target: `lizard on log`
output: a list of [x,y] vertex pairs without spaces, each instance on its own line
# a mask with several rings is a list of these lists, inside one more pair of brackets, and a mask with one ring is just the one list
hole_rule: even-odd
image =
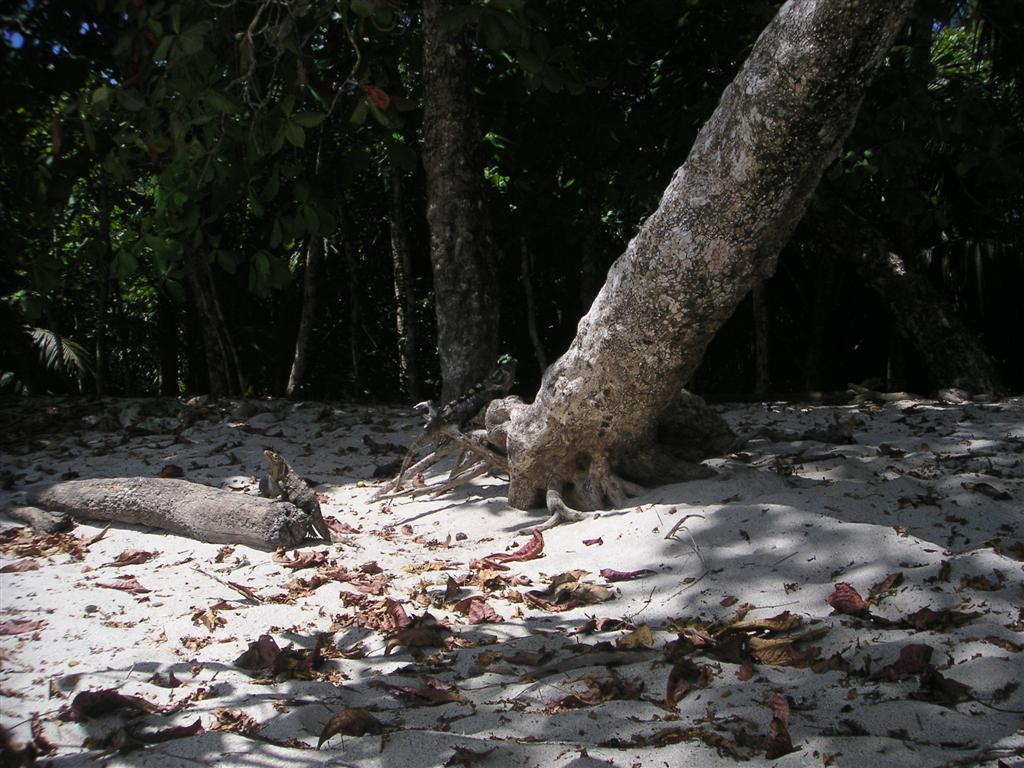
[[[478,463],[503,464],[503,457],[485,445],[483,441],[464,434],[461,430],[494,400],[506,396],[514,383],[517,361],[507,353],[498,359],[495,369],[482,381],[462,395],[438,408],[432,401],[419,402],[414,408],[425,411],[427,420],[422,432],[410,445],[398,475],[375,495],[375,499],[400,493],[405,476],[418,453],[427,445],[433,444],[433,449],[427,457],[416,463],[415,469],[426,469],[451,452],[446,444],[454,440],[462,451],[476,454],[479,458]],[[472,465],[467,471],[458,459],[447,484],[452,487],[461,483],[455,481],[461,478],[465,482],[484,471]]]
[[330,532],[323,518],[319,502],[314,491],[302,477],[295,472],[280,454],[271,450],[264,450],[264,455],[270,467],[269,475],[260,482],[260,493],[271,498],[279,498],[289,502],[305,512],[309,516],[312,528],[325,540],[331,540]]

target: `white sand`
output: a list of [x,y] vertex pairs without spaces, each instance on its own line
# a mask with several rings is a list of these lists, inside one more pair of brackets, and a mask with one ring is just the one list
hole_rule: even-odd
[[[497,477],[433,501],[372,503],[372,469],[399,454],[372,455],[362,439],[406,445],[419,426],[409,410],[253,401],[212,409],[123,399],[60,413],[57,432],[4,443],[0,469],[14,477],[14,489],[0,495],[1,506],[21,491],[62,477],[154,476],[166,464],[179,464],[191,480],[254,494],[265,446],[279,451],[329,499],[323,513],[360,529],[330,546],[309,544],[349,570],[374,560],[391,580],[369,601],[393,598],[413,617],[427,610],[459,638],[450,648],[386,649],[387,635],[359,625],[358,606],[345,606],[341,593],[359,594],[351,583],[330,582],[290,603],[250,602],[225,582],[245,585],[265,600],[285,592],[285,583],[316,571],[291,572],[268,553],[237,546],[218,560],[219,547],[138,528],[113,527],[77,561],[67,554],[35,555],[39,570],[0,574],[0,622],[44,620],[37,631],[0,637],[0,722],[19,741],[29,740],[32,715],[55,750],[46,760],[53,766],[92,766],[99,751],[82,748],[87,737],[102,741],[126,723],[154,730],[201,721],[204,733],[109,756],[104,764],[170,766],[451,765],[456,748],[491,753],[474,764],[490,766],[718,766],[737,762],[713,746],[714,737],[752,759],[749,764],[863,766],[1022,765],[1024,690],[1011,685],[1024,677],[1024,567],[1024,398],[994,404],[949,406],[908,401],[884,407],[740,406],[725,413],[740,430],[764,424],[797,432],[855,414],[855,444],[751,441],[742,455],[710,461],[721,473],[711,480],[655,488],[627,508],[546,532],[543,557],[509,564],[505,577],[531,580],[484,596],[505,622],[474,625],[443,601],[446,581],[469,573],[469,561],[525,545],[524,531],[547,515],[509,508]],[[747,620],[790,612],[805,620],[801,631],[821,629],[811,660],[840,654],[850,673],[756,663],[749,677],[738,664],[691,652],[690,662],[711,666],[712,680],[667,708],[665,645],[677,638],[669,619],[728,623],[742,603],[752,604]],[[281,647],[308,648],[335,624],[329,646],[346,649],[362,641],[365,659],[330,658],[307,680],[245,671],[233,663],[251,641],[268,632]],[[947,704],[910,697],[922,686],[916,674],[893,682],[876,674],[910,644],[928,644],[939,673],[970,688]],[[546,587],[551,576],[576,569],[615,592],[609,601],[555,613],[524,602],[517,595]],[[178,713],[134,716],[126,710],[81,722],[63,722],[56,715],[80,692],[108,688],[162,705],[185,701]],[[623,618],[652,630],[653,651],[595,650],[600,666],[586,666],[578,645],[615,642],[630,630],[571,635],[589,617]],[[834,613],[826,601],[836,582],[849,582],[865,599],[871,586],[897,571],[903,582],[871,608],[881,622]],[[348,707],[365,707],[387,727],[384,735],[333,736],[319,752],[295,748],[296,740],[313,747],[331,715]],[[775,693],[790,699],[789,732],[797,751],[773,761],[742,738],[767,735]],[[645,687],[639,697],[552,710],[553,703],[613,675]],[[922,631],[890,625],[923,608],[979,614],[957,628]],[[388,686],[424,686],[426,676],[456,687],[461,699],[438,704],[406,698]],[[223,710],[246,714],[260,726],[256,736],[212,729]],[[99,567],[132,549],[159,553],[140,566]],[[655,571],[643,578],[611,584],[598,574],[602,569]],[[131,575],[152,592],[133,594],[99,586]],[[231,608],[214,611],[224,623],[210,630],[192,616],[223,601]],[[181,680],[173,690],[149,681],[157,670]],[[173,441],[182,411],[201,416]],[[416,574],[406,568],[443,560],[449,567]],[[0,555],[0,567],[23,560],[8,544]],[[538,668],[516,654],[542,651],[548,654]],[[101,528],[82,524],[73,534],[87,540]],[[665,534],[686,515],[692,515],[671,539]],[[482,593],[470,582],[457,597]]]

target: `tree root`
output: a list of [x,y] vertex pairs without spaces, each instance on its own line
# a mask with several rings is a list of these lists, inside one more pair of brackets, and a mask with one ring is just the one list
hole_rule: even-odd
[[[413,498],[426,495],[436,496],[470,482],[474,479],[489,472],[508,472],[508,459],[487,444],[487,434],[485,430],[475,430],[465,434],[453,425],[445,425],[434,433],[422,435],[415,440],[408,450],[401,469],[394,479],[385,485],[372,497],[372,501],[388,501],[405,497]],[[405,479],[410,476],[414,478],[450,455],[457,452],[447,480],[443,482],[404,488]],[[433,450],[413,464],[413,460],[423,448],[433,443]]]
[[[554,480],[549,481],[544,499],[550,515],[536,530],[547,530],[562,522],[577,522],[587,518],[587,512],[605,509],[617,509],[627,506],[630,498],[646,492],[644,487],[623,478],[612,471],[606,455],[592,458],[581,483],[569,484]],[[564,499],[569,494],[581,508],[572,507]]]

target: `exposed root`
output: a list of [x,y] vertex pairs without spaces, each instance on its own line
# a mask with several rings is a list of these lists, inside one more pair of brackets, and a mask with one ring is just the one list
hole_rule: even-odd
[[551,515],[548,519],[533,529],[541,531],[549,529],[562,522],[576,522],[587,518],[586,513],[568,506],[563,499],[561,484],[551,483],[546,492],[546,505]]
[[[372,501],[388,501],[404,497],[413,498],[426,495],[438,495],[463,485],[488,472],[508,472],[508,458],[487,445],[487,434],[485,430],[475,430],[465,434],[453,425],[446,425],[432,433],[420,435],[413,443],[408,450],[401,469],[394,479],[386,484],[372,497]],[[408,488],[403,487],[408,477],[416,477],[453,453],[457,454],[446,481],[429,485],[421,485]],[[434,449],[414,464],[414,459],[423,448],[433,443]]]

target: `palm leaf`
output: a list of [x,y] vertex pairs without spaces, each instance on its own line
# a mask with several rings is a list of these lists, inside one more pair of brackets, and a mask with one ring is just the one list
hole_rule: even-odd
[[75,375],[80,379],[93,373],[93,366],[91,356],[84,347],[70,339],[62,336],[51,330],[40,328],[30,328],[29,332],[35,345],[39,352],[40,358],[47,370],[70,375]]

